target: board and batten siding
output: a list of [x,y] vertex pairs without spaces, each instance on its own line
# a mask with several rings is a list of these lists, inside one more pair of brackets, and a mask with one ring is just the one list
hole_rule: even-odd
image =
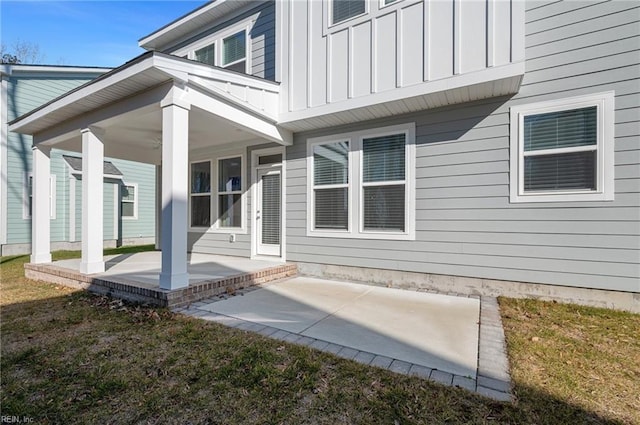
[[[295,135],[294,144],[287,151],[287,261],[364,267],[635,292],[640,292],[640,112],[640,5],[632,2],[590,2],[526,2],[526,74],[519,94],[430,110],[420,113]],[[416,241],[400,241],[307,237],[306,218],[306,142],[308,138],[407,122],[416,122]],[[615,90],[615,201],[533,203],[509,203],[509,107],[516,105],[601,92]]]
[[288,15],[289,37],[288,70],[289,78],[283,81],[289,95],[287,111],[297,111],[411,86],[502,66],[521,60],[512,50],[512,26],[516,15],[511,1],[467,1],[441,0],[437,1],[409,0],[395,2],[383,7],[379,1],[366,1],[367,13],[332,26],[329,21],[330,1],[307,0],[290,2]]

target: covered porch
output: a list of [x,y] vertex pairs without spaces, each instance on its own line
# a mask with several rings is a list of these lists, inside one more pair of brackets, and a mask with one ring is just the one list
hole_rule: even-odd
[[[188,234],[192,227],[192,205],[193,181],[190,177],[190,163],[201,152],[232,147],[245,149],[256,145],[281,146],[291,145],[292,134],[276,125],[279,90],[277,83],[155,52],[148,52],[118,68],[50,102],[10,123],[10,131],[33,135],[33,175],[32,268],[51,263],[49,207],[50,150],[54,148],[82,153],[82,252],[80,261],[66,264],[64,270],[72,270],[86,276],[101,276],[109,271],[109,264],[103,256],[103,193],[100,189],[103,179],[103,160],[105,156],[153,164],[157,166],[156,245],[161,251],[158,255],[159,270],[156,276],[158,289],[164,291],[189,289],[192,257],[188,255]],[[246,197],[253,184],[243,183],[238,196]],[[249,215],[243,210],[241,227],[246,232]],[[214,223],[202,222],[199,232],[207,232]],[[210,207],[213,215],[213,193],[210,188]]]

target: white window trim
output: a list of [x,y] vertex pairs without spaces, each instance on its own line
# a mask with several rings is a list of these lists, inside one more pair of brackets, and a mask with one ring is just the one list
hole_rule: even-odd
[[245,73],[250,74],[249,70],[252,70],[251,57],[251,30],[255,22],[254,18],[250,20],[241,22],[236,25],[227,28],[199,40],[198,41],[172,53],[174,56],[185,56],[191,60],[195,60],[195,52],[200,49],[211,45],[215,45],[214,50],[214,66],[225,68],[239,61],[224,65],[222,65],[223,61],[223,40],[228,37],[245,30],[245,43],[246,41],[245,54],[246,66]]
[[[346,134],[313,139],[308,139],[307,152],[307,203],[310,207],[307,210],[308,236],[337,237],[346,237],[352,234],[353,228],[352,212],[354,207],[353,202],[353,184],[354,172],[353,161],[354,157],[353,150],[353,140],[351,135]],[[349,147],[347,160],[348,164],[347,174],[348,184],[328,185],[323,185],[319,188],[329,189],[347,187],[348,210],[347,225],[347,230],[337,229],[315,229],[315,192],[316,186],[314,180],[314,156],[313,152],[315,147],[340,142],[347,142]]]
[[[249,33],[247,27],[224,37],[220,39],[220,51],[221,49],[220,55],[219,66],[223,68],[227,68],[236,64],[240,62],[245,61],[245,74],[248,67],[249,45]],[[224,64],[224,40],[234,36],[241,32],[245,32],[245,54],[244,58],[233,61],[229,63]]]
[[[398,125],[308,139],[307,144],[307,206],[307,237],[321,237],[393,240],[415,240],[416,217],[415,176],[415,123],[408,123]],[[406,138],[405,159],[405,232],[363,230],[362,171],[362,139],[397,134],[404,133]],[[349,167],[348,174],[349,178],[348,201],[349,215],[348,219],[349,227],[348,231],[340,230],[332,231],[314,229],[314,215],[315,209],[313,191],[314,187],[313,180],[314,173],[313,154],[313,147],[320,144],[327,144],[349,140]]]
[[[286,148],[282,146],[273,148],[257,149],[251,151],[251,200],[257,199],[258,170],[274,167],[281,167],[281,242],[280,240],[281,250],[280,261],[286,262],[286,212],[287,208],[286,189]],[[251,258],[264,259],[268,259],[272,260],[277,257],[257,255],[257,231],[251,231]],[[282,154],[282,162],[278,164],[258,165],[259,157],[273,154]],[[256,206],[257,202],[252,202],[251,229],[257,229],[256,210]]]
[[[408,201],[405,210],[405,232],[364,230],[364,186],[373,186],[396,185],[403,184],[405,187],[405,200],[410,200],[409,193],[409,183],[412,179],[407,168],[413,162],[411,169],[415,168],[415,150],[412,150],[411,146],[415,147],[414,141],[415,135],[411,136],[409,128],[398,128],[398,129],[376,133],[370,133],[359,137],[356,148],[359,156],[358,165],[358,173],[359,209],[358,214],[359,230],[361,234],[372,235],[376,235],[383,238],[387,235],[407,235],[411,232],[407,229],[407,225],[411,221],[411,212],[415,210],[415,197],[414,199],[414,208],[409,208],[409,203]],[[364,143],[364,139],[396,135],[401,133],[405,133],[405,179],[402,180],[365,183],[362,170],[364,169],[363,161],[364,155],[362,155]]]
[[[614,200],[614,91],[600,93],[515,106],[510,108],[510,203],[539,202],[607,201]],[[588,191],[524,192],[524,132],[523,125],[525,116],[530,115],[597,106],[597,163],[596,191]],[[572,148],[553,149],[537,152],[529,155],[549,153],[562,153],[582,151],[593,149],[592,147],[576,147]]]
[[134,201],[122,200],[122,192],[120,192],[119,201],[120,204],[125,203],[134,203],[134,216],[124,216],[122,213],[122,209],[120,205],[120,215],[123,220],[138,220],[138,204],[139,204],[138,200],[139,196],[138,185],[137,183],[127,183],[123,182],[121,186],[128,186],[134,188]]
[[[50,176],[49,201],[50,217],[51,221],[57,219],[57,180],[56,175],[52,174]],[[33,177],[33,172],[27,172],[24,174],[23,187],[23,219],[28,220],[32,219],[29,209],[29,198],[32,196],[29,192],[29,179]]]
[[398,3],[403,0],[396,0],[389,3],[386,2],[389,0],[379,0],[379,8],[381,9],[395,4]]
[[370,0],[364,0],[364,4],[365,8],[364,12],[360,14],[352,16],[339,22],[333,22],[333,4],[334,0],[329,0],[325,1],[326,7],[326,12],[325,16],[328,16],[328,23],[327,28],[333,28],[349,22],[363,16],[366,16],[370,11]]
[[[210,197],[210,224],[212,222],[211,217],[212,213],[213,201],[213,193],[212,188],[213,180],[213,163],[211,159],[200,159],[194,160],[189,162],[188,197],[188,221],[189,225],[188,229],[192,232],[205,232],[211,228],[211,224],[209,227],[203,226],[193,226],[191,221],[192,217],[192,204],[191,200],[193,196],[197,197],[208,196]],[[203,163],[205,162],[209,162],[210,178],[210,192],[204,193],[192,193],[192,180],[191,182],[192,174],[192,168],[193,164]]]
[[[246,192],[245,154],[239,151],[238,153],[215,157],[215,173],[214,177],[215,187],[214,186],[215,199],[213,203],[214,209],[212,210],[215,218],[212,228],[219,233],[236,233],[245,234],[247,233],[246,218],[247,211]],[[241,188],[239,192],[241,196],[241,227],[221,227],[220,222],[218,208],[219,195],[225,194],[238,193],[238,191],[228,192],[219,192],[219,163],[221,160],[240,157],[241,161]]]

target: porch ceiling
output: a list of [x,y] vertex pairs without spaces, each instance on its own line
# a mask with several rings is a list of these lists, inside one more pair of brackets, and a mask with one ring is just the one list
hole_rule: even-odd
[[97,128],[104,133],[99,137],[105,143],[105,156],[155,163],[159,163],[162,122],[161,102],[175,83],[185,89],[191,109],[189,116],[189,149],[193,150],[215,145],[265,139],[285,144],[290,140],[290,132],[276,128],[278,84],[268,81],[223,70],[154,52],[149,52],[129,62],[121,67],[50,102],[10,123],[10,131],[34,135],[34,142],[74,151],[81,151],[80,129],[88,127]]

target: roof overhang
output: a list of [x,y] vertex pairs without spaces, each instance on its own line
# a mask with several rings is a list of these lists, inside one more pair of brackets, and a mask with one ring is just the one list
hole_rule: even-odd
[[376,93],[318,106],[280,114],[279,125],[294,132],[299,132],[372,120],[479,100],[512,95],[518,93],[525,71],[525,62],[517,62],[505,65],[414,85]]
[[256,0],[216,0],[209,2],[187,14],[164,26],[139,40],[139,46],[148,50],[159,50],[166,46],[183,39],[204,28],[208,28],[217,21],[223,18],[228,19],[230,14],[245,8],[256,3]]
[[[188,101],[200,111],[204,111],[231,125],[261,138],[283,144],[291,144],[291,133],[276,127],[279,84],[258,78],[155,52],[147,52],[122,66],[63,95],[22,116],[10,123],[9,130],[20,133],[34,135],[34,142],[54,145],[72,134],[77,136],[82,128],[107,126],[119,117],[138,111],[160,110],[159,104],[170,88],[177,84],[185,89],[189,97]],[[158,126],[153,120],[149,120],[150,125]]]

